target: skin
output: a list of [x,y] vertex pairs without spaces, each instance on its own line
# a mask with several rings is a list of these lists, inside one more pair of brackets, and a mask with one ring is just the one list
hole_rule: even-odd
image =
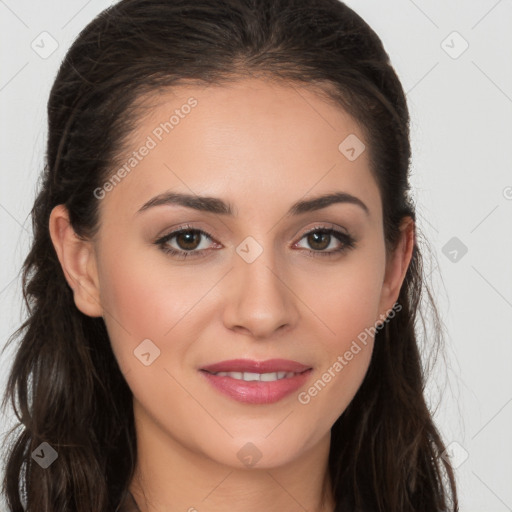
[[[142,512],[187,511],[212,512],[234,510],[332,511],[334,506],[327,469],[331,427],[352,400],[367,371],[373,346],[373,337],[308,404],[301,404],[295,392],[275,404],[261,405],[242,404],[217,392],[198,371],[201,366],[228,359],[245,358],[260,360],[283,358],[301,362],[314,368],[307,384],[298,391],[308,390],[366,328],[378,325],[395,304],[413,251],[415,226],[410,218],[403,222],[401,239],[394,254],[385,255],[381,197],[369,167],[368,150],[351,162],[337,147],[351,133],[364,142],[363,132],[353,119],[309,87],[274,83],[261,78],[249,78],[227,85],[206,87],[182,86],[159,96],[154,108],[138,123],[130,144],[131,151],[139,148],[154,129],[192,96],[199,102],[100,203],[100,230],[95,240],[78,240],[62,204],[53,209],[50,220],[51,237],[80,312],[104,318],[116,358],[133,393],[138,449],[136,473],[130,487]],[[146,201],[166,190],[219,197],[232,204],[236,215],[231,217],[165,204],[136,213]],[[179,259],[165,253],[153,242],[185,223],[207,232],[213,238],[197,237],[196,252],[209,248],[202,256]],[[367,204],[369,214],[355,204],[341,203],[289,218],[285,214],[295,201],[337,191],[348,192]],[[335,237],[316,247],[304,233],[318,225],[347,231],[356,239],[356,247],[331,257],[318,254],[343,246]],[[143,339],[151,339],[161,354],[147,367],[133,353]],[[250,264],[234,250],[250,235],[264,251]],[[249,468],[236,454],[248,443],[255,445],[262,457]],[[185,251],[186,241],[175,238],[167,244]]]

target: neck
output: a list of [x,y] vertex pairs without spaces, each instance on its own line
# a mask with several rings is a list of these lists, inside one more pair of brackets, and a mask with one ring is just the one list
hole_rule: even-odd
[[130,484],[130,490],[141,512],[166,512],[170,510],[181,510],[191,512],[223,512],[228,509],[250,512],[293,510],[306,510],[314,512],[333,512],[334,505],[328,467],[330,436],[324,438],[310,449],[292,461],[282,466],[269,468],[238,468],[222,464],[197,451],[190,450],[156,425],[145,418],[144,429],[137,428],[137,462],[133,479]]

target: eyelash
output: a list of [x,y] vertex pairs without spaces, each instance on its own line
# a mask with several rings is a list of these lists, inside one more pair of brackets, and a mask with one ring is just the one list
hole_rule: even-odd
[[[351,236],[335,229],[321,226],[317,226],[303,234],[300,240],[313,233],[319,232],[325,235],[332,235],[343,244],[339,249],[329,251],[311,250],[305,250],[313,257],[321,256],[322,257],[331,257],[348,251],[356,247],[356,240]],[[172,232],[160,238],[154,242],[163,252],[179,259],[184,259],[190,256],[194,258],[203,256],[195,256],[211,249],[204,249],[199,251],[195,250],[188,251],[178,250],[171,248],[166,245],[172,238],[184,233],[198,233],[213,241],[213,238],[206,232],[200,229],[187,226],[182,226],[177,230]]]

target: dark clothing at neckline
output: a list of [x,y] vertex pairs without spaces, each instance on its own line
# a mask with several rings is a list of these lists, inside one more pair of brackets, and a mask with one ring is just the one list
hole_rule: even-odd
[[137,504],[133,496],[130,491],[127,491],[124,498],[121,503],[120,508],[119,506],[118,512],[140,512],[140,509]]

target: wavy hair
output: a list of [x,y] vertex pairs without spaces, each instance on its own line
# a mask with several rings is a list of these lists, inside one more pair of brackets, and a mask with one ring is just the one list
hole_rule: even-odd
[[[122,0],[97,15],[78,35],[60,66],[48,100],[48,138],[43,172],[31,214],[34,240],[23,265],[22,287],[28,318],[8,339],[19,341],[2,405],[12,405],[19,423],[10,431],[3,490],[10,512],[110,512],[117,509],[133,475],[137,452],[131,392],[113,354],[103,318],[90,318],[77,309],[49,234],[49,216],[55,205],[65,204],[76,235],[85,240],[96,233],[99,226],[98,202],[93,192],[111,177],[130,138],[154,94],[180,84],[219,84],[261,74],[275,80],[311,86],[325,92],[333,104],[346,110],[362,127],[368,147],[372,172],[381,193],[386,247],[390,252],[397,244],[400,222],[408,216],[415,220],[415,206],[409,196],[409,168],[410,164],[409,115],[404,91],[379,37],[359,15],[338,0]],[[422,296],[430,303],[435,319],[427,344],[434,354],[442,342],[439,316],[425,279],[417,236],[412,257],[398,299],[402,311],[375,334],[375,344],[367,375],[352,401],[332,427],[329,468],[337,510],[392,512],[458,511],[454,474],[424,396],[426,378],[416,330]],[[30,455],[45,441],[58,452],[58,462],[43,470]]]

